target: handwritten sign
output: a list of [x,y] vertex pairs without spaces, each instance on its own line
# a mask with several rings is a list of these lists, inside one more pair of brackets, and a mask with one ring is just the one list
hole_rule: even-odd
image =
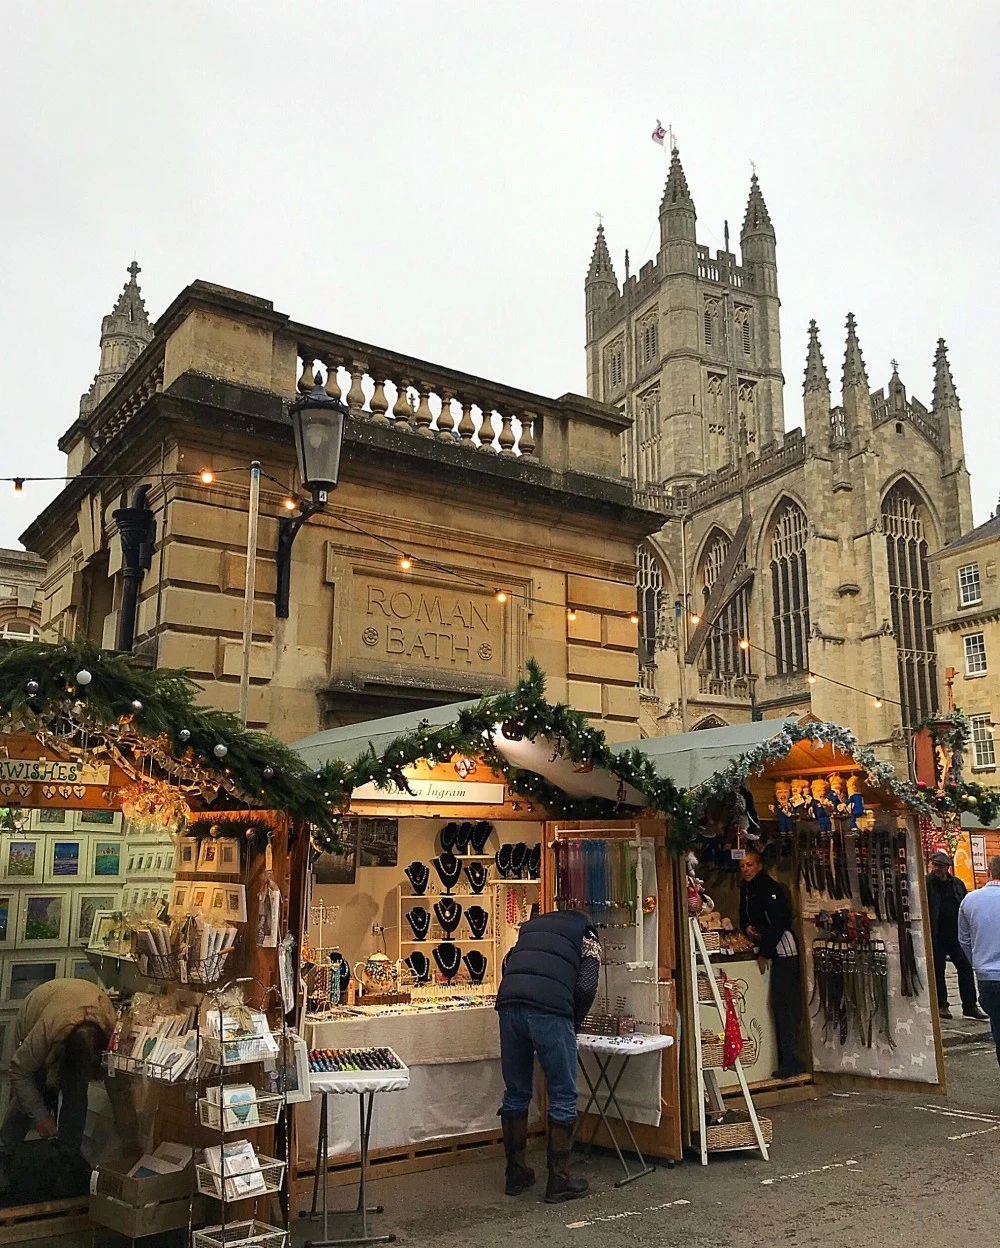
[[42,759],[7,759],[0,759],[0,783],[33,783],[107,786],[110,781],[110,765],[85,765],[78,762]]

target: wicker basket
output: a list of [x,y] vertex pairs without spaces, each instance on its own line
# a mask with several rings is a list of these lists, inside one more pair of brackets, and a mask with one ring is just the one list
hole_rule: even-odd
[[[702,1042],[702,1069],[722,1068],[724,1057],[724,1043],[719,1041],[711,1042]],[[758,1053],[756,1038],[744,1038],[744,1047],[740,1055],[740,1061],[745,1068],[752,1065],[757,1061]]]
[[[704,1003],[713,1003],[714,999],[712,995],[710,984],[706,973],[699,971],[698,976],[698,1001]],[[716,976],[717,982],[720,982],[718,976]],[[720,996],[721,994],[721,983],[720,985]]]
[[[721,1151],[741,1149],[756,1149],[758,1145],[751,1120],[747,1111],[727,1111],[725,1120],[722,1124],[706,1127],[706,1146],[709,1151]],[[771,1144],[773,1137],[773,1127],[770,1119],[757,1115],[765,1144]]]
[[701,934],[707,953],[719,952],[721,948],[721,933],[717,930],[703,930]]

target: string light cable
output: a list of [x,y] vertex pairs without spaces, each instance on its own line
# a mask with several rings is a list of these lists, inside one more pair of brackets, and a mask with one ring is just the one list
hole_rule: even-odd
[[[878,694],[826,675],[810,668],[805,678],[807,684],[813,684],[819,681],[825,681],[870,699],[877,710],[885,703],[890,703],[901,707],[903,702],[883,694]],[[740,638],[739,643],[740,649],[744,651],[756,651],[777,661],[779,656],[765,647],[761,646],[747,638]]]

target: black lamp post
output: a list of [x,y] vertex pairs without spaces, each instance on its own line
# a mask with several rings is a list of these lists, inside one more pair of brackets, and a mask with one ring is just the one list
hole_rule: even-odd
[[292,546],[299,530],[310,516],[326,507],[329,494],[338,484],[342,446],[348,409],[338,400],[329,395],[314,377],[313,389],[301,395],[290,404],[289,409],[301,482],[311,494],[311,500],[300,502],[299,514],[293,517],[283,517],[279,522],[277,553],[276,616],[281,619],[289,616],[291,557]]

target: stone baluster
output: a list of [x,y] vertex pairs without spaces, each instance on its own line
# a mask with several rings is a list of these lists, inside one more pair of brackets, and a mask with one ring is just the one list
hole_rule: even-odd
[[334,400],[340,401],[341,397],[341,390],[338,379],[338,370],[339,366],[335,361],[330,361],[327,365],[327,380],[325,388],[326,393]]
[[353,412],[360,413],[365,406],[366,398],[362,384],[362,378],[364,374],[364,365],[359,361],[353,361],[351,368],[351,386],[346,398],[347,407]]
[[437,423],[438,436],[440,440],[448,442],[454,441],[454,429],[455,423],[453,414],[451,410],[451,393],[447,390],[442,390],[441,395],[442,408]]
[[482,403],[481,408],[483,417],[479,432],[479,449],[485,451],[492,451],[496,432],[493,425],[493,409],[486,403]]
[[376,379],[374,392],[370,401],[370,407],[372,414],[372,423],[386,426],[392,423],[385,414],[388,410],[389,404],[384,389],[384,381]]
[[303,368],[296,387],[299,392],[305,394],[315,388],[318,382],[314,369],[314,365],[315,361],[303,355]]
[[519,448],[523,457],[533,457],[536,446],[534,423],[536,419],[536,413],[526,411],[521,414],[522,430],[519,442]]
[[512,416],[508,410],[501,414],[501,428],[498,438],[501,456],[513,458],[515,441],[512,426]]
[[397,397],[392,410],[396,428],[405,430],[409,428],[411,413],[407,392],[409,383],[406,378],[401,378],[397,384]]
[[462,409],[462,415],[457,431],[459,438],[462,442],[472,443],[474,439],[475,427],[472,415],[472,411],[473,405],[470,399],[461,399]]
[[413,414],[413,422],[415,431],[419,436],[434,437],[431,427],[433,416],[429,404],[429,397],[430,389],[426,383],[421,383],[419,387],[419,403]]

